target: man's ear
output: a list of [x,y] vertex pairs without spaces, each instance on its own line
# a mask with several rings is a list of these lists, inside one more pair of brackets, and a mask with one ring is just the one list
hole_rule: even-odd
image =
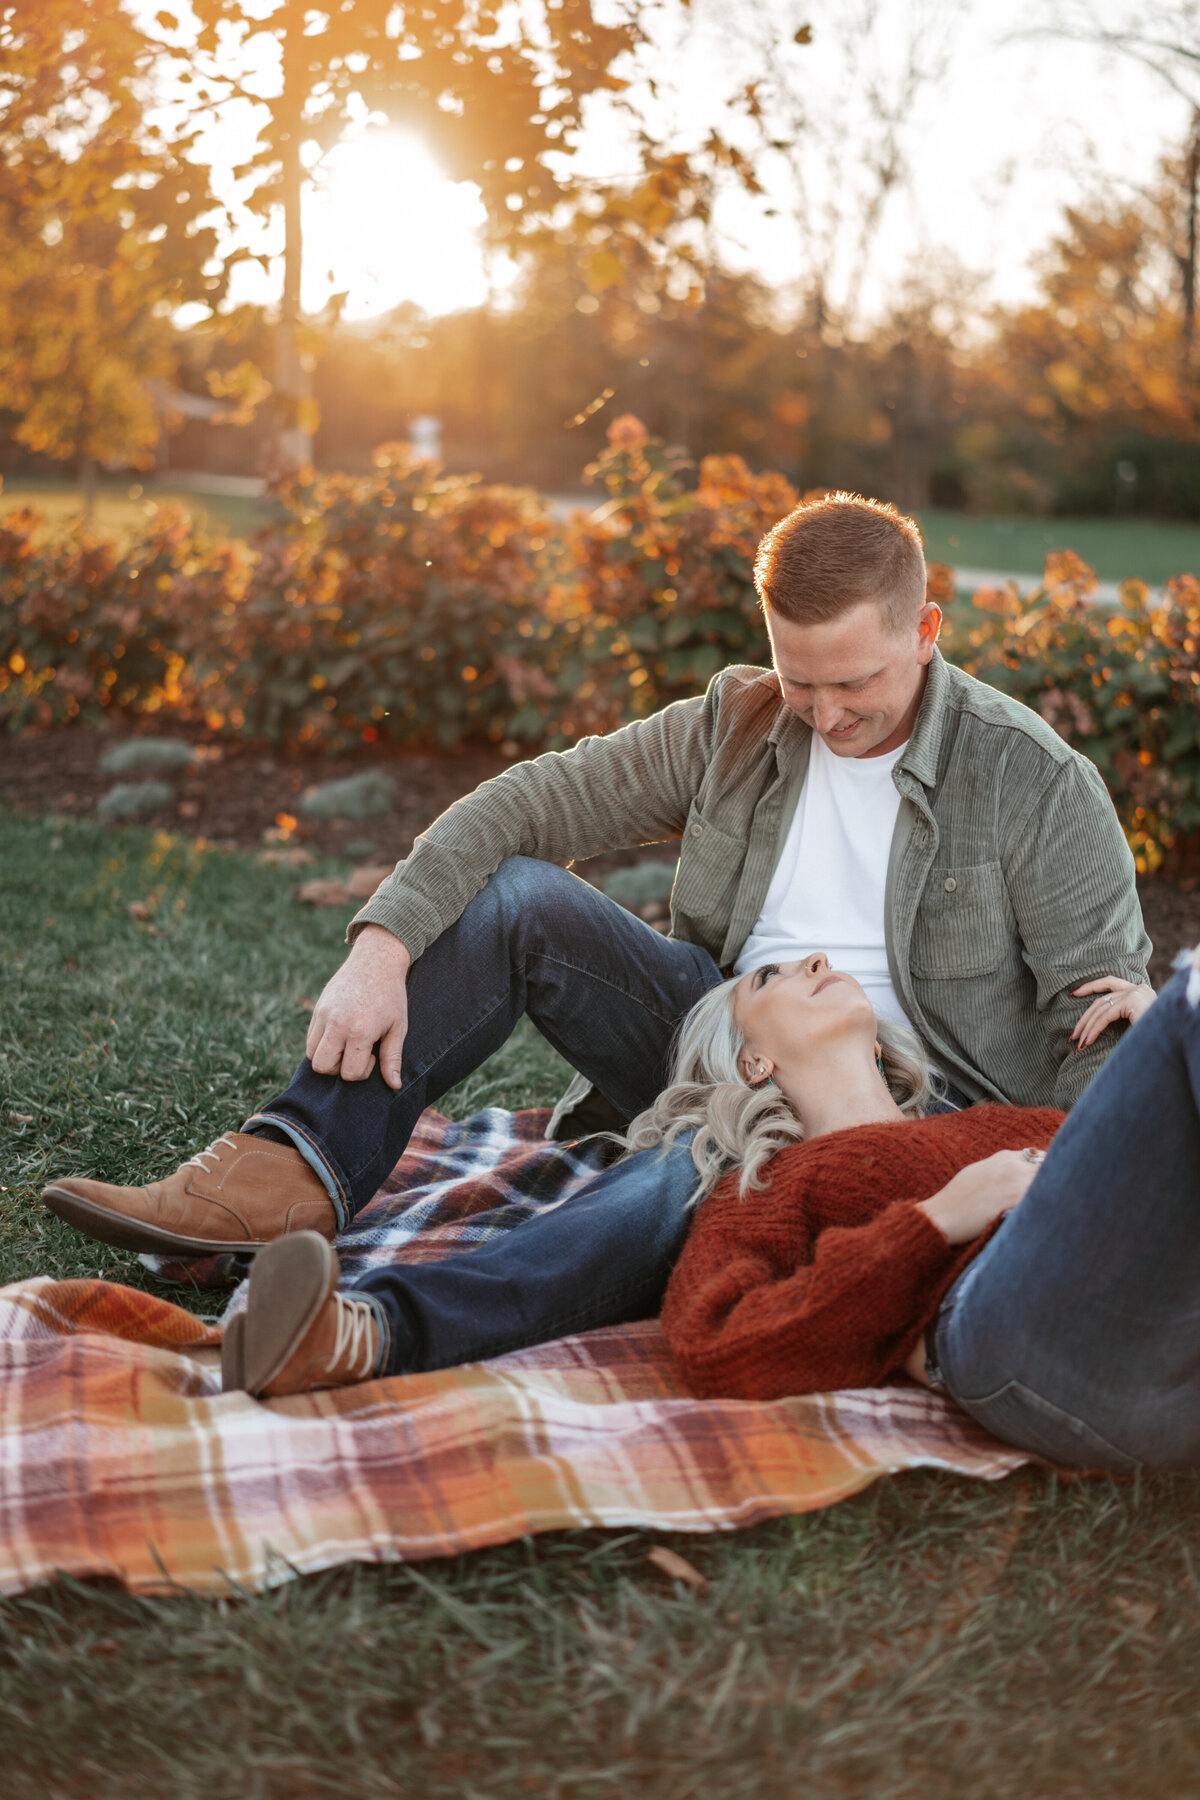
[[930,661],[939,636],[943,618],[941,608],[936,602],[928,601],[923,606],[918,616],[918,661],[922,664],[926,664]]

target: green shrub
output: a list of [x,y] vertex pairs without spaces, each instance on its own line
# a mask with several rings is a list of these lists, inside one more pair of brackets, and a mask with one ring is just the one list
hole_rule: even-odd
[[47,537],[36,514],[26,510],[0,521],[0,719],[10,726],[59,724],[77,719],[93,722],[108,713],[149,714],[162,710],[183,717],[192,709],[194,690],[205,675],[214,619],[237,592],[243,559],[237,547],[212,548],[197,540],[188,515],[176,507],[159,507],[143,541],[119,550],[112,542]]
[[193,746],[181,740],[164,738],[134,738],[113,746],[100,757],[99,766],[104,773],[118,775],[170,773],[191,765],[194,760]]
[[539,498],[529,491],[482,487],[474,477],[440,478],[402,446],[381,450],[372,476],[327,476],[287,485],[280,492],[282,523],[258,540],[258,553],[243,592],[219,617],[221,679],[214,687],[213,720],[249,736],[335,746],[382,737],[451,747],[475,736],[505,736],[513,704],[500,666],[520,622],[539,616],[542,559],[553,526]]
[[1088,597],[1097,585],[1094,572],[1071,552],[1049,555],[1041,585],[1023,597],[1015,585],[975,593],[967,619],[956,621],[945,646],[948,655],[968,671],[1035,708],[1066,739],[1096,763],[1112,794],[1140,871],[1153,870],[1175,844],[1200,830],[1200,581],[1188,574],[1166,584],[1161,603],[1152,604],[1145,582],[1124,581],[1117,610],[1090,603]]
[[700,465],[698,486],[690,491],[681,478],[683,460],[649,437],[635,418],[614,421],[607,451],[586,473],[607,490],[608,501],[590,514],[577,513],[566,527],[543,618],[519,626],[555,684],[553,704],[526,695],[513,735],[522,735],[539,725],[551,744],[571,741],[589,730],[605,730],[703,689],[715,673],[730,662],[764,663],[770,655],[751,576],[755,551],[764,532],[796,504],[797,494],[779,474],[753,474],[739,457],[707,457]]
[[396,795],[395,784],[382,772],[370,770],[341,779],[320,784],[306,791],[299,800],[297,810],[306,817],[321,819],[361,820],[386,814],[394,810]]
[[[158,508],[143,542],[127,546],[47,538],[28,512],[0,524],[0,721],[14,727],[157,714],[259,739],[338,747],[379,740],[450,747],[480,739],[554,749],[700,691],[729,662],[765,663],[769,654],[752,582],[753,556],[763,532],[797,502],[781,475],[751,472],[738,457],[705,458],[695,489],[685,486],[682,461],[627,417],[610,428],[608,449],[589,472],[608,496],[601,505],[558,524],[535,494],[442,475],[403,448],[384,448],[371,475],[312,478],[281,489],[278,517],[250,549],[200,540],[182,512]],[[947,655],[1028,704],[1095,761],[1109,784],[1141,868],[1153,868],[1177,841],[1200,830],[1200,583],[1186,575],[1169,584],[1164,605],[1151,605],[1143,583],[1126,582],[1117,612],[1088,603],[1096,579],[1077,557],[1051,556],[1040,588],[1023,597],[1014,586],[955,605],[953,572],[932,564],[929,593],[948,608]]]
[[110,823],[140,820],[169,805],[173,797],[173,791],[169,784],[160,780],[151,779],[141,782],[119,783],[105,793],[97,804],[96,810],[98,818]]

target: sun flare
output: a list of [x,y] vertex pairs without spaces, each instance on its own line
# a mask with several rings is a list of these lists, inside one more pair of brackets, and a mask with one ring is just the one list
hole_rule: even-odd
[[346,292],[345,315],[349,320],[375,317],[407,299],[431,315],[479,304],[486,296],[487,282],[480,230],[484,209],[474,184],[449,182],[419,138],[398,131],[375,129],[335,148],[326,159],[304,207],[305,273],[303,301],[306,311],[319,312],[333,294]]

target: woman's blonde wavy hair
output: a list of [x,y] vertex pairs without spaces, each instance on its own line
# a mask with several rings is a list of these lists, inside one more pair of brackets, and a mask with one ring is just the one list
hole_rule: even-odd
[[[764,1165],[783,1148],[804,1140],[804,1127],[779,1088],[772,1084],[749,1087],[737,1067],[746,1038],[734,1019],[733,996],[738,977],[711,990],[686,1016],[676,1041],[668,1084],[655,1101],[632,1121],[620,1141],[628,1153],[661,1145],[665,1153],[683,1132],[694,1132],[690,1151],[700,1179],[691,1204],[700,1202],[731,1168],[740,1169],[739,1194],[764,1185],[760,1177]],[[877,1020],[876,1031],[881,1051],[884,1080],[905,1117],[921,1118],[939,1095],[939,1080],[916,1037],[905,1027],[889,1020]]]

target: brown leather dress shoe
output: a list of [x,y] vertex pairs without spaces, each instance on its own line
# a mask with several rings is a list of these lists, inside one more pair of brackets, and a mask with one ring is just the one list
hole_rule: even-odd
[[227,1328],[222,1360],[223,1390],[237,1388],[266,1399],[364,1381],[374,1376],[381,1349],[381,1331],[371,1305],[337,1292],[338,1257],[326,1241],[313,1232],[301,1232],[267,1246],[255,1259],[251,1273],[247,1310]]
[[173,1175],[142,1187],[125,1187],[82,1178],[65,1178],[44,1188],[42,1199],[58,1217],[91,1237],[120,1248],[142,1252],[195,1255],[256,1249],[289,1233],[311,1229],[332,1240],[336,1233],[336,1210],[317,1175],[295,1148],[255,1135],[233,1131],[186,1161]]

